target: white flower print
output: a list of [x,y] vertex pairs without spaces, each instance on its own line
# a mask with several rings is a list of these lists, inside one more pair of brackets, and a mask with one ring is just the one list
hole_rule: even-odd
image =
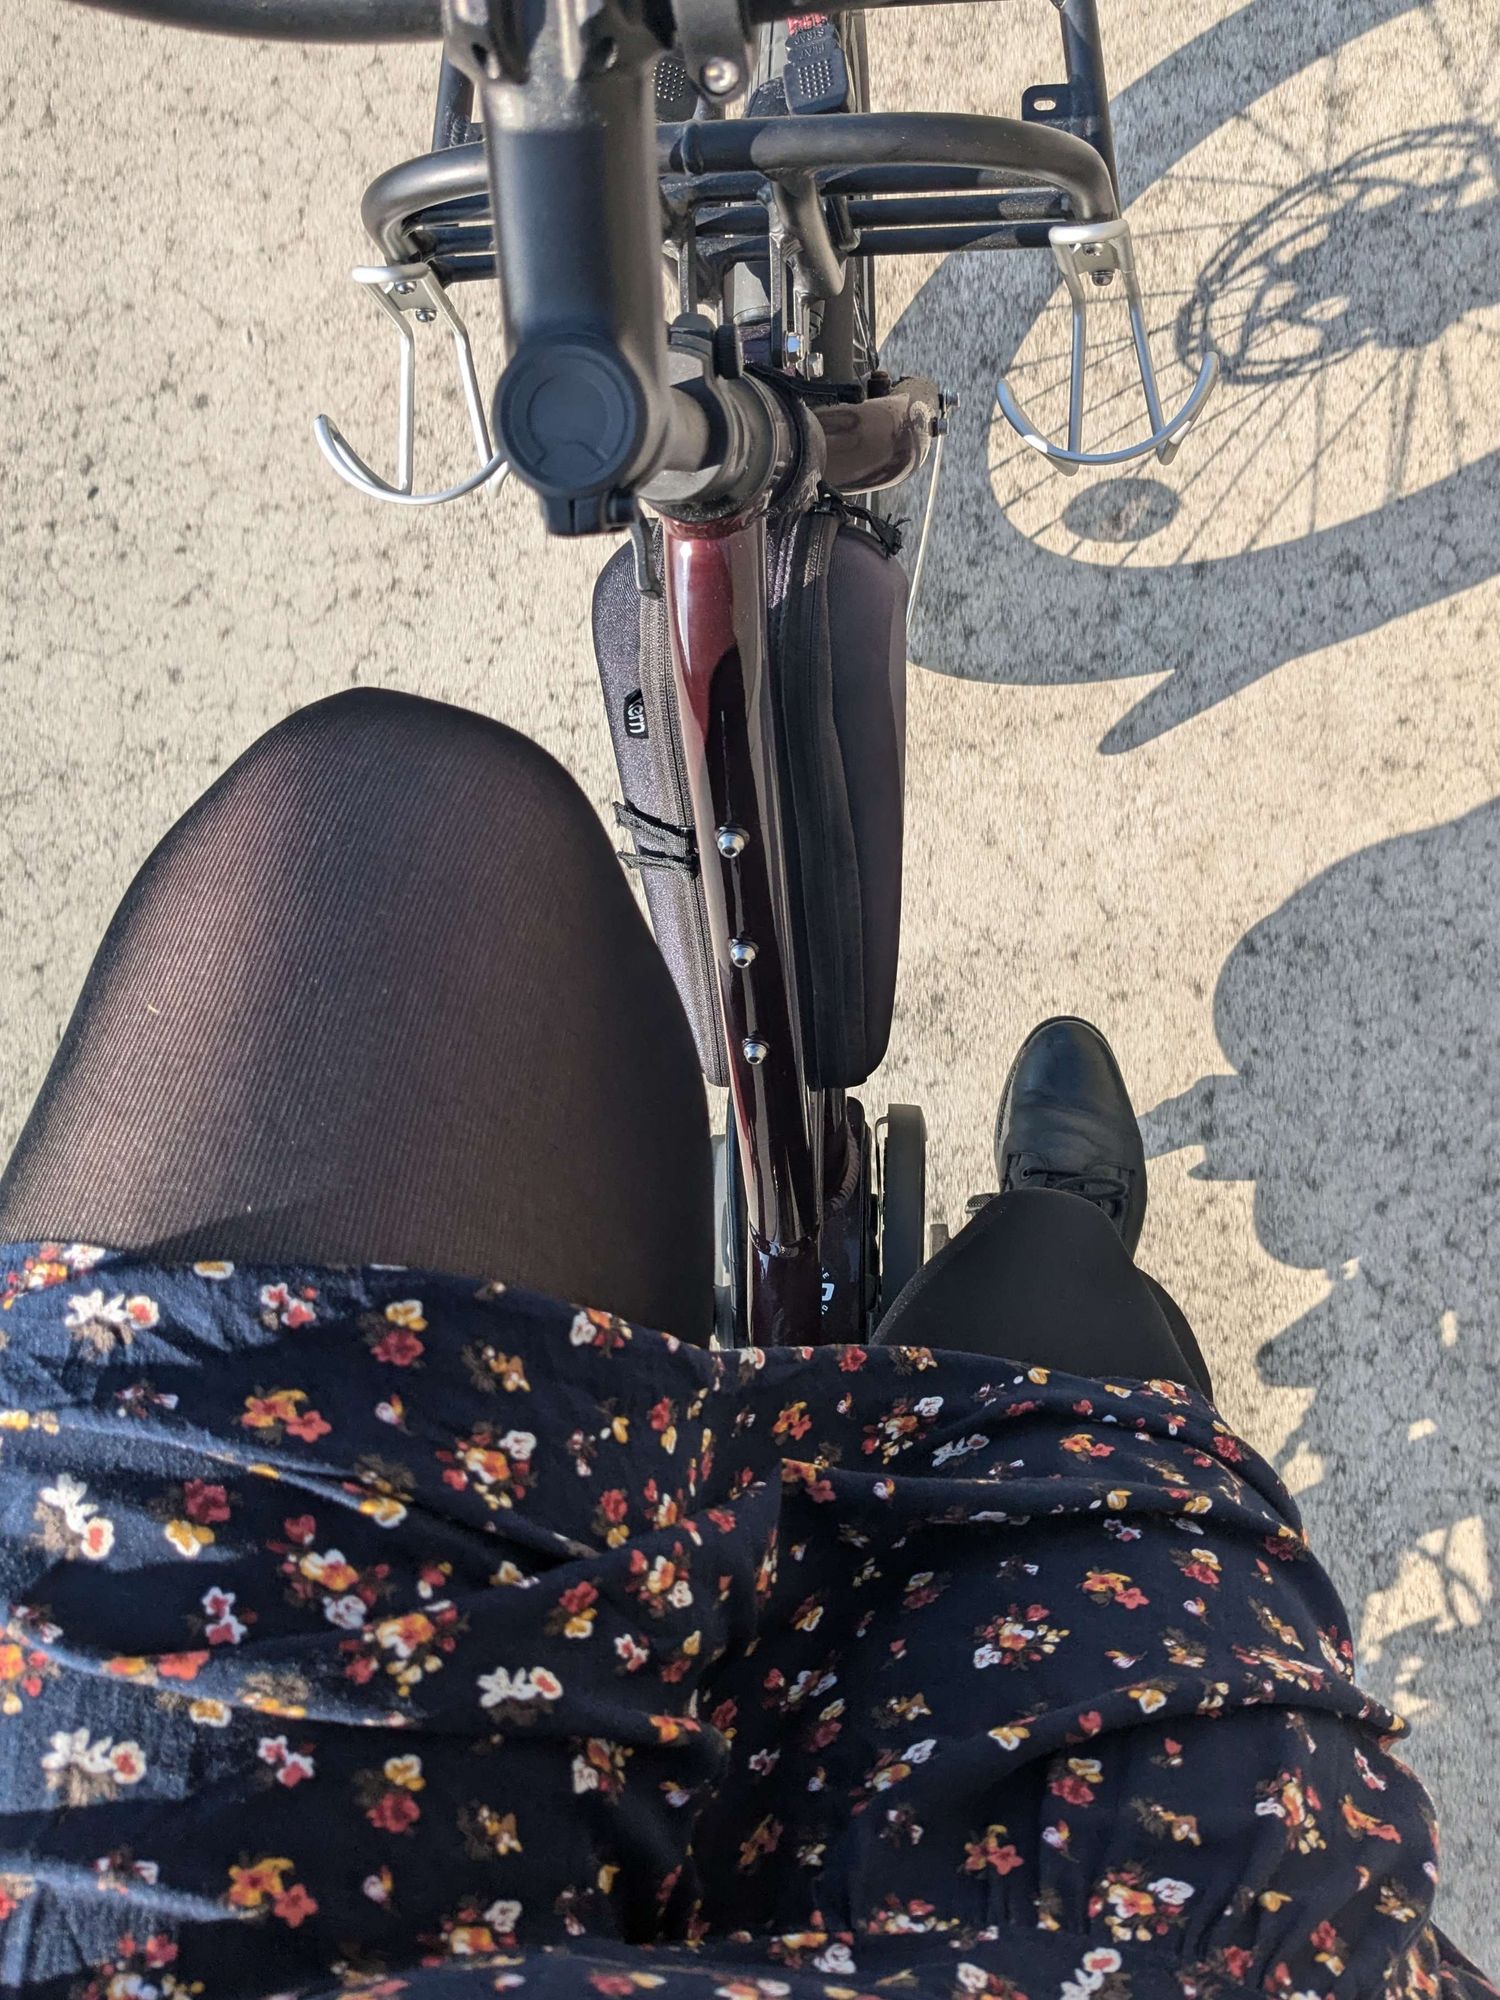
[[974,1434],[963,1438],[950,1441],[937,1448],[933,1455],[933,1467],[940,1466],[954,1459],[983,1449],[990,1440],[982,1434]]
[[561,1681],[546,1668],[512,1670],[497,1668],[478,1678],[481,1706],[493,1707],[512,1702],[527,1702],[558,1699],[563,1691]]
[[139,1744],[128,1740],[116,1741],[109,1737],[91,1738],[86,1727],[51,1734],[49,1750],[39,1759],[49,1792],[59,1793],[64,1805],[81,1806],[115,1798],[120,1788],[136,1785],[147,1773],[147,1760]]
[[368,1610],[362,1599],[354,1595],[344,1595],[337,1598],[323,1600],[324,1616],[330,1623],[343,1630],[359,1630],[365,1625]]
[[1174,1908],[1184,1906],[1195,1893],[1192,1885],[1174,1878],[1162,1877],[1149,1883],[1148,1888],[1160,1901]]
[[52,1485],[41,1490],[38,1498],[45,1504],[56,1509],[67,1527],[77,1534],[82,1534],[90,1516],[95,1510],[92,1504],[85,1501],[86,1487],[70,1474],[61,1474]]

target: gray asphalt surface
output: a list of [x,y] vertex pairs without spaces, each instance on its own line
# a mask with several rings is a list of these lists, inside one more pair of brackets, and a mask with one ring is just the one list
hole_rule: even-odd
[[[1365,1683],[1411,1718],[1410,1759],[1437,1795],[1446,1839],[1439,1917],[1472,1955],[1500,1963],[1494,1882],[1500,1751],[1495,1554],[1500,1498],[1494,1419],[1500,1239],[1500,527],[1500,34],[1489,0],[1116,0],[1109,6],[1118,140],[1168,398],[1211,333],[1227,362],[1219,402],[1173,468],[1056,481],[992,417],[996,372],[1060,424],[1066,321],[1040,259],[901,264],[884,276],[888,356],[961,390],[915,658],[905,961],[891,1060],[866,1096],[924,1102],[933,1132],[933,1210],[957,1222],[967,1193],[985,1187],[992,1104],[1017,1039],[1047,1012],[1083,1011],[1109,1031],[1145,1117],[1154,1187],[1142,1258],[1181,1299],[1205,1341],[1228,1417],[1283,1469],[1353,1613]],[[109,912],[151,843],[236,752],[293,705],[362,681],[468,702],[531,730],[606,804],[612,771],[585,632],[593,553],[547,543],[522,493],[418,515],[368,506],[336,485],[311,446],[311,416],[325,409],[373,456],[390,449],[395,366],[382,329],[342,274],[364,255],[355,202],[373,172],[426,143],[430,57],[275,49],[176,37],[42,0],[12,0],[0,25],[9,280],[0,392],[5,501],[0,660],[0,1146],[20,1125]],[[1002,111],[1056,67],[1049,8],[1008,4],[881,17],[871,32],[878,104]],[[1106,318],[1090,421],[1118,442],[1140,419]],[[462,449],[448,395],[440,442]],[[475,331],[493,368],[494,312]]]

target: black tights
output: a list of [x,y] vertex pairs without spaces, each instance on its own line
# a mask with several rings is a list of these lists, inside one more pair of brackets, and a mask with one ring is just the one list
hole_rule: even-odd
[[[595,814],[561,766],[519,733],[467,711],[401,694],[360,689],[311,705],[265,734],[178,821],[139,871],[112,923],[0,1187],[0,1240],[76,1237],[170,1261],[217,1255],[245,1261],[410,1264],[506,1278],[706,1342],[711,1322],[712,1173],[705,1099],[683,1010]],[[1181,1313],[1133,1267],[1103,1215],[1074,1196],[1032,1192],[995,1201],[912,1284],[886,1329],[891,1339],[1096,1371],[1207,1378]]]

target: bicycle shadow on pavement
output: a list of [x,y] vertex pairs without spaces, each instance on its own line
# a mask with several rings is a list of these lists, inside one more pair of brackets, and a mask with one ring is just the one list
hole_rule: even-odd
[[[1295,659],[1357,637],[1491,577],[1500,569],[1500,450],[1462,462],[1463,425],[1454,417],[1453,470],[1407,492],[1404,432],[1392,442],[1386,494],[1367,506],[1368,475],[1346,474],[1362,512],[1266,545],[1253,545],[1265,522],[1248,455],[1241,479],[1225,478],[1240,431],[1298,393],[1321,393],[1342,362],[1373,359],[1398,432],[1412,372],[1426,360],[1447,389],[1444,338],[1467,312],[1500,303],[1500,142],[1483,117],[1466,116],[1361,146],[1276,192],[1243,225],[1192,237],[1212,251],[1174,319],[1178,359],[1193,369],[1210,335],[1225,362],[1221,399],[1171,470],[1081,479],[1074,491],[1022,454],[1001,470],[999,493],[1050,480],[1060,524],[1087,558],[1044,544],[998,500],[978,431],[1005,424],[994,408],[994,378],[1011,367],[1058,285],[1050,258],[951,255],[917,296],[888,341],[891,365],[934,370],[961,394],[914,633],[913,659],[940,672],[993,683],[1074,684],[1168,673],[1102,740],[1106,754],[1138,748]],[[1196,147],[1278,85],[1372,29],[1422,12],[1415,0],[1312,6],[1305,0],[1258,0],[1190,42],[1120,95],[1114,113],[1127,194],[1163,178]],[[1201,501],[1181,488],[1223,450],[1221,513],[1239,541],[1199,557],[1179,536],[1177,557],[1151,558],[1151,542]],[[1313,485],[1326,469],[1321,442],[1296,478]],[[1168,408],[1188,376],[1174,368]]]
[[1487,1880],[1494,1859],[1481,1766],[1490,1749],[1474,1731],[1492,1704],[1500,1618],[1490,1565],[1500,1528],[1500,1465],[1494,1449],[1494,1382],[1500,1345],[1500,935],[1500,799],[1448,823],[1371,846],[1332,865],[1241,938],[1221,970],[1214,998],[1214,1027],[1233,1072],[1204,1078],[1142,1119],[1149,1156],[1202,1146],[1198,1179],[1254,1181],[1254,1224],[1263,1247],[1281,1263],[1327,1273],[1327,1297],[1260,1347],[1256,1367],[1264,1384],[1312,1390],[1312,1401],[1279,1457],[1310,1480],[1299,1496],[1316,1550],[1332,1571],[1354,1617],[1363,1684],[1413,1717],[1424,1777],[1469,1812],[1490,1851],[1448,1855],[1459,1881]]

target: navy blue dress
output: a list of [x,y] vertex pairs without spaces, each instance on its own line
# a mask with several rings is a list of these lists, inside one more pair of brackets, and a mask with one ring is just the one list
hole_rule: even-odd
[[1497,1992],[1431,1924],[1437,1849],[1430,1801],[1392,1749],[1403,1724],[1357,1688],[1347,1617],[1280,1482],[1199,1397],[1175,1382],[1073,1377],[957,1352],[842,1347],[720,1354],[502,1285],[404,1269],[162,1268],[74,1244],[0,1251],[0,1787],[0,1986],[71,2000],[261,2000],[276,1994],[606,1996],[712,2000],[1229,2000],[1480,2000]]

